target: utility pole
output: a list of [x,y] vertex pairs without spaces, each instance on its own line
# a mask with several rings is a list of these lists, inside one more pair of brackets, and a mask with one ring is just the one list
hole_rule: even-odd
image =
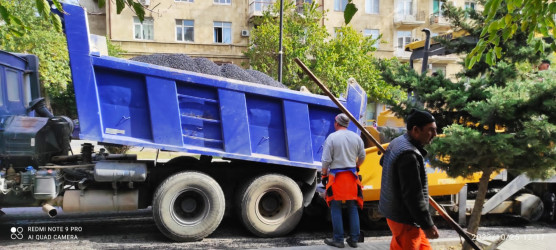
[[278,54],[279,54],[278,74],[278,80],[281,84],[282,82],[282,74],[283,54],[283,47],[282,43],[283,37],[283,0],[280,0],[280,21],[279,26],[280,24],[279,31],[279,50]]
[[422,66],[421,73],[422,75],[426,73],[428,68],[428,61],[430,46],[431,33],[429,29],[425,28],[421,31],[424,32],[426,36],[425,40],[424,51],[422,62]]

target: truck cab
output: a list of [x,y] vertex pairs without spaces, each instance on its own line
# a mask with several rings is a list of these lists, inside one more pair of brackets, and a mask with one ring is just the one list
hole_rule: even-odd
[[34,55],[14,54],[3,51],[0,51],[0,116],[21,115],[35,115],[29,113],[29,109],[31,101],[40,97],[38,73],[38,58]]

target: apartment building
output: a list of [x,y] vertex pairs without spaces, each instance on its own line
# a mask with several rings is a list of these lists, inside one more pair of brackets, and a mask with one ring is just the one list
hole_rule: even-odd
[[[125,8],[121,14],[117,14],[115,3],[107,0],[105,9],[99,9],[93,0],[81,0],[80,3],[88,9],[91,33],[104,35],[127,51],[126,56],[130,57],[139,55],[157,53],[183,53],[196,57],[205,57],[217,62],[229,62],[239,64],[247,61],[242,52],[247,48],[250,33],[253,28],[253,17],[262,15],[264,11],[277,0],[139,0],[146,8],[145,20],[141,23],[131,9]],[[353,0],[359,10],[355,15],[350,24],[357,30],[368,36],[377,36],[382,33],[382,42],[376,44],[378,50],[376,56],[384,58],[396,57],[403,61],[409,60],[409,53],[403,50],[404,46],[411,42],[424,39],[423,28],[429,28],[434,36],[450,32],[452,28],[442,15],[443,1],[437,0]],[[297,6],[315,1],[321,6],[321,10],[327,12],[327,18],[321,21],[330,34],[344,23],[344,10],[348,0],[296,0]],[[457,56],[436,56],[430,59],[428,67],[432,70],[442,70],[449,76],[460,70]],[[475,9],[475,2],[471,0],[452,0],[456,6]],[[420,67],[417,61],[415,66]]]
[[[424,27],[431,30],[431,36],[441,35],[453,31],[447,19],[442,16],[443,1],[437,0],[353,0],[359,10],[353,18],[350,24],[354,28],[367,36],[377,37],[382,34],[381,42],[374,45],[378,48],[375,55],[381,58],[389,58],[396,57],[402,61],[408,62],[411,52],[405,51],[404,46],[412,42],[425,39],[425,33],[421,31]],[[323,9],[327,11],[327,18],[323,23],[330,34],[334,34],[334,30],[344,24],[344,10],[348,0],[326,0],[321,2]],[[455,78],[455,74],[461,71],[462,67],[459,63],[462,59],[459,55],[448,55],[444,56],[431,56],[428,61],[429,72],[443,71],[448,78]],[[377,119],[378,114],[386,109],[385,104],[369,102],[366,113],[368,122]],[[475,8],[475,1],[465,0],[455,0],[451,2],[456,6],[464,8]],[[413,66],[419,73],[422,67],[422,60],[416,60]]]
[[[88,8],[91,33],[107,36],[113,43],[118,44],[127,52],[126,57],[156,53],[184,53],[194,57],[205,57],[219,63],[232,63],[240,65],[248,60],[243,54],[249,44],[249,35],[254,26],[254,17],[259,16],[277,0],[139,0],[146,8],[145,20],[141,23],[135,14],[129,8],[125,8],[121,14],[117,14],[115,3],[107,0],[105,9],[99,9],[93,0],[80,0],[81,5]],[[432,36],[441,35],[452,31],[452,27],[442,15],[443,4],[442,0],[352,0],[359,9],[349,24],[364,35],[376,37],[382,33],[382,41],[376,44],[377,49],[376,56],[383,58],[396,57],[403,61],[409,61],[410,52],[404,51],[404,46],[409,43],[425,39],[425,35],[421,30],[426,27],[431,30]],[[344,9],[349,0],[296,0],[296,4],[301,7],[303,3],[315,2],[321,6],[320,10],[326,12],[326,18],[320,21],[327,29],[329,34],[334,35],[336,29],[344,24]],[[427,66],[430,72],[441,70],[452,79],[461,69],[459,63],[462,59],[455,54],[445,56],[431,56]],[[465,8],[476,8],[474,0],[451,0],[454,5]],[[421,67],[421,61],[414,61],[415,68],[419,71]],[[370,110],[380,111],[382,107],[371,105]],[[374,119],[377,112],[369,112],[369,119]]]
[[[357,30],[366,35],[376,36],[382,33],[382,42],[377,44],[377,57],[386,58],[396,57],[402,61],[409,61],[410,52],[404,51],[404,46],[412,42],[425,39],[425,33],[421,31],[424,27],[430,29],[432,36],[441,35],[453,31],[447,19],[442,16],[442,10],[444,3],[439,0],[396,0],[392,1],[378,0],[355,0],[353,1],[359,9],[350,23]],[[454,77],[454,74],[460,71],[461,67],[458,63],[461,59],[456,55],[449,55],[447,56],[433,56],[429,59],[429,63],[428,67],[431,72],[441,70],[449,77]],[[341,26],[344,22],[343,9],[348,0],[333,0],[324,2],[331,3],[323,7],[328,11],[328,19],[323,23],[327,28],[329,33],[333,34],[334,28]],[[456,6],[464,8],[475,8],[475,1],[455,0],[452,3]],[[420,71],[421,65],[421,61],[415,61],[415,68]]]
[[229,0],[139,0],[145,7],[145,20],[141,22],[133,11],[126,7],[119,15],[114,1],[106,1],[105,9],[99,9],[96,2],[91,0],[80,0],[80,5],[86,7],[89,17],[90,33],[105,36],[126,51],[126,57],[157,53],[184,53],[194,57],[204,57],[219,63],[232,63],[240,65],[248,60],[242,53],[248,47],[250,26],[248,16],[249,1]]

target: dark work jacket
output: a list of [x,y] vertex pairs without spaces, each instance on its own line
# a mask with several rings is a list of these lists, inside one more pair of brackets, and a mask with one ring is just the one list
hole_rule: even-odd
[[380,199],[379,204],[379,212],[387,218],[396,222],[413,225],[425,229],[429,229],[434,225],[428,209],[428,182],[425,170],[425,165],[424,158],[427,153],[417,142],[412,142],[407,133],[394,139],[389,145],[380,162],[383,167],[382,173]]

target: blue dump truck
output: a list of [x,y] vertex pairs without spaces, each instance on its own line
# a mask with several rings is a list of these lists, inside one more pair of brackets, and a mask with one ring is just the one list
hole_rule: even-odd
[[[141,160],[132,155],[121,155],[98,151],[89,143],[82,144],[81,152],[70,152],[70,142],[74,124],[69,118],[51,114],[40,97],[38,74],[38,61],[35,56],[0,52],[0,207],[40,206],[51,216],[55,216],[59,207],[65,212],[117,211],[141,209],[152,206],[154,221],[164,235],[175,241],[195,241],[208,236],[217,228],[225,213],[235,213],[249,231],[260,237],[282,236],[293,230],[301,218],[304,207],[308,206],[314,198],[324,139],[333,131],[333,118],[339,111],[332,101],[323,96],[115,58],[91,52],[85,11],[80,6],[64,5],[65,14],[61,15],[66,35],[78,113],[80,139],[106,143],[192,153],[201,157],[176,157],[165,163]],[[350,83],[341,101],[355,117],[364,117],[367,95],[357,83]],[[359,132],[352,124],[348,129]]]

